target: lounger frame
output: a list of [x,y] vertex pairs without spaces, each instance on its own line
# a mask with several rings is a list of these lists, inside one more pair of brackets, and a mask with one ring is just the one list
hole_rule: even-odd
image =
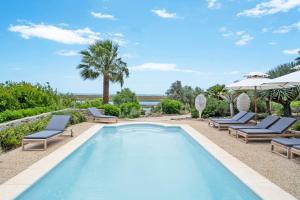
[[290,153],[290,158],[293,159],[297,156],[295,155],[300,156],[300,150],[299,149],[291,148]]
[[[274,153],[275,153],[281,156],[285,157],[289,159],[291,155],[290,150],[291,152],[291,147],[286,145],[281,144],[275,141],[271,141],[271,152]],[[277,150],[282,150],[286,153],[282,153],[279,151],[275,151]]]
[[264,133],[250,134],[243,132],[242,132],[238,130],[237,133],[236,138],[246,143],[248,143],[250,141],[269,141],[273,139],[273,138],[282,137],[292,137],[296,135],[295,133],[289,131],[283,132],[285,133],[272,134]]
[[[22,150],[25,151],[39,151],[43,150],[43,151],[47,149],[47,142],[56,138],[59,136],[63,135],[65,131],[60,132],[62,133],[58,133],[58,134],[48,138],[42,139],[31,139],[33,138],[28,139],[24,138],[22,140]],[[43,148],[26,149],[25,150],[25,145],[31,143],[41,143],[43,144]],[[70,137],[73,137],[73,131],[74,130],[70,129]]]
[[116,117],[112,117],[110,118],[106,117],[108,118],[104,117],[96,117],[92,116],[92,118],[94,122],[105,123],[116,123],[118,122],[118,118]]

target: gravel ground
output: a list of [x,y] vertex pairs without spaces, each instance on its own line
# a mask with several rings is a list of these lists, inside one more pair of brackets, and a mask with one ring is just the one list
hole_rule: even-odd
[[[243,143],[228,135],[226,131],[219,131],[216,129],[209,127],[205,121],[199,121],[187,119],[179,119],[183,117],[173,117],[169,116],[167,117],[141,118],[129,121],[151,121],[177,124],[179,123],[188,124],[197,130],[219,146],[258,172],[262,175],[299,199],[300,199],[300,161],[292,161],[275,154],[271,153],[269,142],[252,142],[248,144]],[[40,159],[49,154],[59,147],[71,140],[72,138],[68,136],[64,136],[50,142],[49,142],[47,151],[21,151],[21,148],[16,149],[0,155],[0,184],[19,173]],[[73,129],[75,137],[86,130],[94,124],[88,122],[76,125],[69,128]]]

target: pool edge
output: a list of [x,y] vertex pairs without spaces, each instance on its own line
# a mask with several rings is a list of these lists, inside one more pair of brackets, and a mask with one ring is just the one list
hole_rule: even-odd
[[188,125],[182,124],[173,124],[150,122],[121,122],[123,123],[111,124],[96,124],[91,127],[78,136],[73,140],[63,145],[45,157],[30,166],[22,172],[0,185],[0,194],[5,194],[0,196],[0,200],[4,200],[13,199],[17,197],[56,166],[79,147],[100,130],[101,128],[136,124],[150,124],[168,127],[180,127],[204,148],[208,152],[255,193],[263,199],[282,200],[282,199],[289,200],[296,200],[296,198],[276,185],[242,162],[233,156],[211,141],[200,132]]

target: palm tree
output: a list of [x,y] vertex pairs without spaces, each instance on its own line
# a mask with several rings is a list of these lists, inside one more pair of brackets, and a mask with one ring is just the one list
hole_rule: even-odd
[[82,59],[80,63],[77,68],[81,70],[80,73],[81,76],[84,80],[89,79],[93,80],[103,76],[103,103],[105,104],[109,102],[109,86],[110,82],[115,83],[120,83],[121,87],[123,86],[124,82],[124,78],[129,76],[129,71],[127,67],[127,63],[123,61],[118,55],[118,45],[109,40],[102,41],[97,41],[89,46],[87,50],[81,51]]
[[[262,96],[267,98],[275,102],[280,103],[283,107],[285,116],[292,116],[290,104],[293,101],[299,96],[300,92],[300,87],[292,87],[294,88],[280,89],[274,89],[264,93]],[[295,71],[294,67],[297,66],[297,62],[293,62],[281,65],[280,65],[274,69],[269,71],[268,73],[270,76],[270,78],[275,78]]]

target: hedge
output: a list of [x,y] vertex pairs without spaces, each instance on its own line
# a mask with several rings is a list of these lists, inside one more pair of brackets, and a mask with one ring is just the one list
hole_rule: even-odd
[[165,99],[161,101],[162,112],[165,114],[179,114],[181,109],[181,102],[177,101],[178,100]]
[[52,107],[39,107],[26,109],[14,110],[7,110],[3,112],[0,113],[0,123],[12,120],[20,119],[21,118],[32,116],[44,113],[54,111],[60,109],[62,109],[62,107],[56,107],[50,106]]
[[138,103],[132,102],[127,102],[129,103],[125,103],[121,104],[120,108],[121,112],[121,117],[136,118],[138,118],[141,114],[141,107]]
[[119,107],[109,104],[104,104],[106,105],[102,105],[100,108],[104,109],[104,114],[106,115],[110,115],[114,116],[119,117],[121,112]]

